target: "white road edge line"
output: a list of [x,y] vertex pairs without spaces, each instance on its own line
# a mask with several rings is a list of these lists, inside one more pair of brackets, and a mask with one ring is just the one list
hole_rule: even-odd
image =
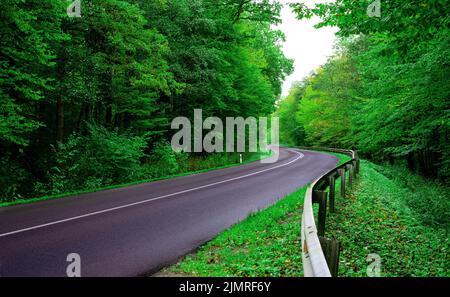
[[116,207],[94,212],[83,215],[73,217],[44,224],[38,225],[32,227],[21,229],[14,231],[6,233],[0,234],[0,238],[12,235],[46,227],[80,219],[117,210],[126,208],[162,199],[198,190],[240,179],[260,174],[269,171],[284,167],[289,165],[299,160],[300,159],[304,158],[304,154],[293,150],[287,150],[295,153],[299,156],[297,158],[285,164],[273,167],[263,170],[249,174],[225,180],[189,189],[165,195],[141,201]]

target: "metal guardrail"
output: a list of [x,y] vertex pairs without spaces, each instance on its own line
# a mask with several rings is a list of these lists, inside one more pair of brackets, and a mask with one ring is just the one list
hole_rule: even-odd
[[[338,272],[338,268],[340,248],[339,242],[335,239],[330,239],[325,237],[325,226],[326,222],[327,206],[329,206],[331,212],[335,212],[335,199],[336,191],[335,186],[337,178],[341,178],[341,186],[340,191],[341,197],[345,197],[347,178],[348,171],[348,187],[352,188],[353,180],[359,172],[360,162],[357,153],[351,150],[347,150],[324,148],[309,148],[301,148],[301,149],[313,151],[322,151],[340,153],[350,156],[351,160],[334,168],[319,178],[310,185],[307,190],[304,201],[304,207],[302,219],[301,235],[302,239],[302,257],[305,277],[336,277]],[[313,204],[319,204],[318,222],[316,226],[313,208]]]

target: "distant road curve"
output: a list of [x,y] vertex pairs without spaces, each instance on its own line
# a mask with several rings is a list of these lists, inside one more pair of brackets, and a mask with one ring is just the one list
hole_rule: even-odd
[[322,153],[281,148],[278,162],[271,164],[254,163],[182,177],[78,196],[4,208],[0,208],[0,276],[66,276],[68,254],[76,253],[81,256],[81,276],[135,276],[155,272],[206,242],[223,230],[247,217],[252,212],[266,208],[298,188],[312,181],[339,163],[336,157]]

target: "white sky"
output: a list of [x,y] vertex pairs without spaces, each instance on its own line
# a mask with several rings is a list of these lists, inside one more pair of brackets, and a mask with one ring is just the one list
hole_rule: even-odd
[[[334,43],[336,39],[335,34],[338,30],[335,28],[327,27],[315,30],[314,25],[320,22],[320,19],[315,17],[309,20],[296,20],[296,16],[288,5],[285,5],[282,12],[282,17],[283,23],[276,28],[286,33],[286,41],[283,47],[283,51],[288,58],[295,59],[295,68],[294,73],[285,80],[283,87],[283,96],[287,96],[293,82],[299,81],[308,76],[314,70],[325,63],[328,57],[332,55]],[[287,4],[293,2],[303,2],[310,6],[314,6],[315,3],[331,2],[330,0],[326,1],[320,0],[279,0],[280,3]]]

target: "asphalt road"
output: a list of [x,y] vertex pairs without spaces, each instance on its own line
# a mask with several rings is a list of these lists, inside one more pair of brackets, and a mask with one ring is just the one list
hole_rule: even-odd
[[258,162],[236,167],[189,176],[61,199],[4,208],[0,208],[0,276],[66,276],[68,254],[76,253],[81,256],[81,276],[136,276],[154,272],[178,259],[212,238],[221,231],[242,220],[252,212],[266,208],[298,188],[312,181],[336,165],[338,161],[336,157],[315,152],[281,149],[278,162],[274,164],[262,164]]

